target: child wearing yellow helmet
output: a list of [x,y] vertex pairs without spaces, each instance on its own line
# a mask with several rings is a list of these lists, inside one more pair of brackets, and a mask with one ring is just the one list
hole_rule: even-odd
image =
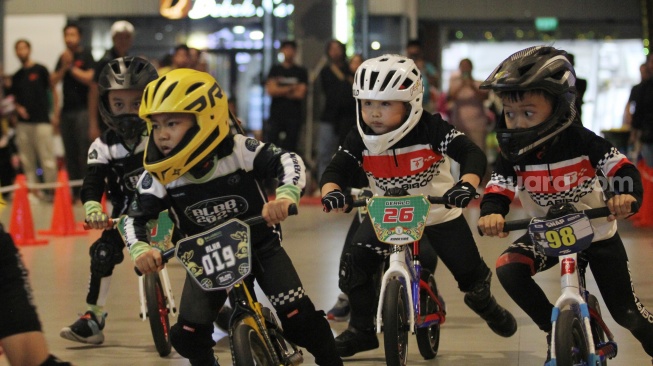
[[[161,252],[148,245],[146,223],[167,207],[173,220],[184,234],[190,236],[203,232],[231,218],[243,219],[262,214],[268,225],[251,225],[251,244],[254,255],[253,274],[275,309],[288,339],[312,353],[318,365],[343,365],[335,350],[335,342],[327,321],[308,297],[289,257],[280,244],[281,233],[279,223],[287,218],[289,205],[298,203],[306,181],[305,167],[300,157],[294,153],[230,131],[227,96],[210,74],[189,69],[176,69],[151,82],[145,90],[139,114],[146,121],[150,134],[145,154],[144,172],[137,185],[137,197],[124,224],[131,256],[141,273],[155,272],[163,267]],[[179,354],[189,359],[191,365],[216,365],[212,341],[213,322],[227,297],[226,291],[205,291],[188,276],[182,294],[178,321],[171,329],[171,342]],[[261,181],[276,177],[280,183],[274,200],[268,201]]]

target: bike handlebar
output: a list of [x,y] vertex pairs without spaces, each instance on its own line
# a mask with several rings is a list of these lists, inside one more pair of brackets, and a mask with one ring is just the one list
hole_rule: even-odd
[[[507,232],[527,229],[533,218],[526,218],[528,219],[523,219],[507,221],[504,224],[502,232]],[[588,209],[579,212],[586,215],[590,219],[594,219],[598,218],[607,217],[612,214],[607,206],[603,207]],[[639,209],[639,205],[636,201],[631,204],[631,212],[636,213]],[[479,227],[477,228],[480,236],[484,235]]]
[[[439,204],[443,205],[448,203],[446,199],[447,198],[436,196],[426,196],[427,199],[430,203],[435,204]],[[353,208],[366,206],[369,200],[369,198],[364,199],[354,200],[351,205]],[[399,197],[393,197],[396,198],[401,198]]]
[[[249,218],[242,221],[249,226],[254,225],[261,224],[266,222],[262,215],[257,215],[259,216],[254,216]],[[168,260],[174,256],[176,248],[176,244],[174,247],[167,250],[162,253],[162,257],[164,265]],[[297,205],[293,203],[288,208],[288,215],[291,216],[298,215],[298,210]],[[138,276],[142,276],[142,274],[138,268],[134,267],[135,272]]]

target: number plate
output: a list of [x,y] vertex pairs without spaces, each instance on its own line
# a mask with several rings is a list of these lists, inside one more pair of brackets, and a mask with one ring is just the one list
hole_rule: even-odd
[[421,239],[430,207],[429,201],[422,195],[414,195],[416,196],[393,197],[375,197],[371,198],[368,204],[368,212],[376,234],[379,241],[389,244],[398,245],[408,244]]
[[[149,231],[150,245],[164,251],[173,247],[174,245],[172,238],[174,229],[174,225],[168,215],[168,211],[164,209],[159,215],[157,220],[151,220],[146,224]],[[122,216],[119,223],[116,226],[121,237],[124,239],[126,235],[124,226],[121,221],[127,216]]]
[[205,290],[222,290],[230,288],[237,282],[246,277],[251,272],[251,251],[249,243],[250,234],[249,226],[237,219],[233,219],[202,233],[179,240],[175,255],[186,269],[193,279]]
[[582,213],[573,213],[556,219],[536,221],[529,225],[528,231],[533,242],[542,248],[547,256],[560,256],[578,252],[584,250],[591,244],[594,234],[588,217]]

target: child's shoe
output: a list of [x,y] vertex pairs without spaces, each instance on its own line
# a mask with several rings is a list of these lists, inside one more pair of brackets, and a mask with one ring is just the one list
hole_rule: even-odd
[[345,321],[349,318],[350,312],[350,306],[347,294],[341,293],[338,297],[336,304],[327,313],[327,319],[337,321]]
[[107,315],[105,312],[99,321],[95,314],[93,311],[88,311],[83,315],[74,323],[68,327],[64,327],[60,332],[61,337],[75,342],[94,344],[102,344],[104,340],[104,336],[102,331],[105,325],[105,319]]
[[362,331],[350,326],[346,330],[335,338],[336,347],[339,357],[348,357],[360,352],[371,350],[378,348],[379,344],[376,333],[373,330],[369,331]]

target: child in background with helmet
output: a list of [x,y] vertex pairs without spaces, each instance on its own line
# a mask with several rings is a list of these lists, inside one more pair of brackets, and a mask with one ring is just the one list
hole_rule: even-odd
[[[289,205],[298,204],[306,179],[304,163],[298,155],[242,135],[230,134],[227,96],[210,74],[189,69],[176,69],[149,84],[144,93],[139,115],[146,120],[150,134],[146,150],[144,166],[146,171],[139,180],[136,201],[124,223],[131,257],[142,274],[162,269],[162,254],[147,243],[146,222],[167,208],[181,231],[189,236],[201,233],[231,218],[245,219],[261,214],[269,225],[251,225],[251,242],[254,259],[252,267],[254,276],[276,311],[287,338],[312,353],[318,365],[343,365],[335,350],[334,339],[323,312],[317,311],[307,295],[288,255],[281,245],[280,222],[287,218]],[[227,296],[226,291],[205,291],[187,274],[181,299],[178,321],[170,330],[173,347],[194,366],[215,365],[212,335],[214,321]],[[280,185],[276,190],[276,200],[267,201],[262,180],[277,177]]]
[[[87,223],[94,229],[105,229],[99,239],[90,247],[91,273],[86,301],[88,310],[76,322],[60,331],[60,336],[66,339],[83,343],[100,344],[104,341],[103,331],[106,314],[104,310],[113,271],[115,265],[122,262],[124,257],[123,252],[125,245],[117,229],[109,227],[109,218],[126,214],[135,190],[135,183],[143,171],[143,157],[147,139],[145,137],[146,127],[145,122],[138,115],[142,94],[146,85],[158,77],[155,67],[146,60],[136,57],[123,57],[112,60],[103,68],[98,80],[100,114],[109,129],[93,142],[89,148],[87,172],[81,190],[81,198],[84,206]],[[105,191],[114,208],[110,217],[104,212],[100,202]]]
[[[480,256],[471,231],[461,211],[477,195],[475,189],[485,172],[486,160],[484,153],[464,135],[442,120],[439,115],[422,114],[423,89],[420,72],[411,59],[396,55],[385,55],[366,61],[359,67],[354,78],[353,95],[357,99],[358,121],[358,133],[352,131],[327,168],[321,179],[322,203],[326,212],[348,211],[351,197],[343,194],[342,189],[350,186],[351,180],[361,166],[367,175],[372,191],[379,196],[394,188],[404,189],[408,194],[421,194],[446,197],[449,206],[432,205],[424,234],[442,261],[450,270],[464,294],[465,303],[485,320],[494,332],[507,338],[516,332],[516,322],[513,316],[498,304],[490,291],[491,272]],[[387,253],[387,245],[378,242],[368,216],[342,253],[339,286],[349,297],[351,313],[348,329],[335,338],[340,356],[351,356],[356,353],[379,347],[374,329],[375,303],[375,289],[372,277]],[[461,179],[456,182],[450,171],[450,158],[460,163]]]
[[[606,202],[613,215],[605,219],[592,220],[594,236],[592,245],[586,250],[591,270],[608,309],[616,322],[630,330],[641,343],[648,354],[653,356],[653,324],[647,317],[649,313],[634,295],[625,249],[617,231],[616,219],[631,215],[631,203],[642,201],[642,187],[640,175],[634,165],[610,143],[582,126],[578,119],[574,105],[575,93],[575,72],[566,52],[552,47],[537,46],[525,49],[512,55],[500,64],[480,87],[494,90],[503,101],[503,117],[497,130],[497,137],[501,151],[481,204],[481,216],[477,225],[488,236],[506,237],[502,230],[511,202],[519,190],[521,204],[529,216],[544,217],[552,204],[571,203],[579,210],[605,206],[603,189],[595,171],[601,171],[615,183],[616,195]],[[558,257],[548,257],[536,249],[528,234],[517,239],[498,259],[496,271],[500,282],[511,297],[550,338],[552,305],[542,290],[532,278],[536,273],[549,269],[558,263]]]

